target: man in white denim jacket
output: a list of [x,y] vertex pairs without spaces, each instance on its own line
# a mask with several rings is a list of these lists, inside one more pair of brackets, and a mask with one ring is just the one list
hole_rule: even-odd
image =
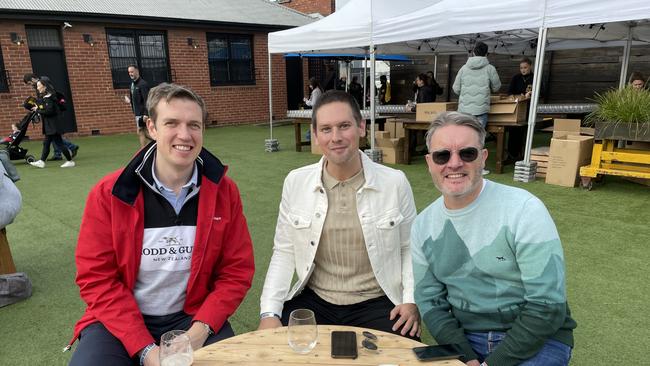
[[[312,112],[312,134],[324,155],[320,162],[294,170],[285,179],[274,241],[274,249],[262,293],[260,329],[278,327],[287,324],[290,312],[295,309],[306,308],[314,311],[317,323],[366,327],[413,337],[420,336],[420,316],[414,303],[412,266],[409,244],[410,228],[416,214],[411,188],[403,172],[373,162],[359,151],[359,139],[365,135],[365,122],[353,97],[343,91],[329,91],[320,98]],[[294,271],[298,281],[291,287]]]

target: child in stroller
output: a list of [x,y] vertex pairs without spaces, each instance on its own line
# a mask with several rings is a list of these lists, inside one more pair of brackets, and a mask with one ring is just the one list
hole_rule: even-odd
[[1,144],[3,145],[2,148],[6,148],[9,154],[10,160],[20,160],[24,159],[28,163],[36,161],[35,157],[31,154],[27,154],[28,150],[19,146],[25,136],[30,123],[36,123],[38,114],[31,111],[26,114],[20,122],[12,125],[12,129],[14,130],[10,136],[3,139]]

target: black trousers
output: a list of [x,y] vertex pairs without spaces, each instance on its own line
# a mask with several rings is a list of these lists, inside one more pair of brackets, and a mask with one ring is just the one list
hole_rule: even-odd
[[[112,335],[101,323],[97,322],[89,325],[81,331],[79,342],[68,366],[130,366],[139,365],[139,356],[130,357],[119,339]],[[157,343],[164,332],[172,330],[188,330],[191,324],[192,317],[182,312],[164,316],[144,316],[145,325]],[[220,330],[207,338],[203,346],[234,336],[234,332],[227,320]]]
[[[364,301],[360,303],[348,305],[340,305],[332,304],[319,297],[315,292],[307,286],[301,293],[290,300],[284,303],[281,321],[284,326],[287,325],[291,311],[298,309],[309,309],[313,311],[315,315],[317,324],[328,325],[341,325],[361,327],[383,331],[399,335],[401,330],[393,331],[392,328],[397,319],[390,320],[390,312],[395,306],[385,295],[377,298]],[[407,333],[407,337],[420,341],[418,337],[411,337]]]
[[46,135],[43,141],[43,147],[41,156],[40,160],[45,161],[50,153],[50,146],[52,142],[58,147],[68,161],[72,160],[69,150],[65,146],[63,142],[61,134],[55,134],[53,135]]

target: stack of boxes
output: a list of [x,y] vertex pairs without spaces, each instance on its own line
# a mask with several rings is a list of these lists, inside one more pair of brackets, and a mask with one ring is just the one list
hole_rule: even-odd
[[548,167],[549,155],[549,146],[542,146],[535,148],[531,149],[531,161],[535,161],[537,164],[536,178],[540,178],[545,179]]
[[390,119],[385,122],[384,131],[376,131],[375,135],[376,147],[382,151],[382,162],[392,164],[401,164],[405,162],[404,157],[404,149],[405,137],[403,124],[394,119]]

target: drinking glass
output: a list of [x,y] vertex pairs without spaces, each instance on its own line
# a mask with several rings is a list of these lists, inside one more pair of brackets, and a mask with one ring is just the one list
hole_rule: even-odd
[[191,345],[190,339],[185,330],[174,330],[164,333],[161,338],[159,358],[161,366],[190,366],[193,361],[193,351]]
[[296,352],[302,354],[309,353],[316,345],[318,336],[318,332],[314,312],[308,309],[296,309],[290,313],[288,325],[288,342],[290,347]]

